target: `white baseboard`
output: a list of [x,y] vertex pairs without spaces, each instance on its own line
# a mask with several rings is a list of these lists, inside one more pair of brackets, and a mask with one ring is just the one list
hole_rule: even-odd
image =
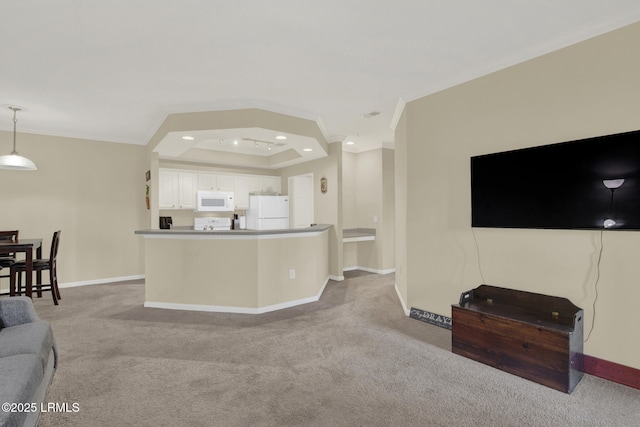
[[342,276],[338,276],[330,275],[329,278],[331,280],[337,281],[341,281],[345,280],[345,278],[342,274]]
[[144,307],[178,310],[210,312],[232,313],[245,314],[261,314],[318,301],[323,293],[330,278],[328,277],[317,295],[310,297],[286,302],[263,307],[253,308],[246,307],[224,306],[201,305],[195,304],[181,304],[161,302],[145,301]]
[[[100,284],[102,284],[118,282],[134,280],[141,280],[145,278],[145,275],[134,275],[132,276],[127,276],[99,279],[90,280],[74,282],[59,283],[59,288],[67,288]],[[0,287],[0,293],[9,293],[9,284],[7,283],[5,288]],[[46,279],[42,279],[48,281],[48,278]]]
[[145,278],[145,275],[135,275],[131,276],[126,276],[110,278],[101,279],[97,279],[82,281],[75,282],[59,283],[59,288],[66,288],[82,286],[101,284],[116,282],[128,281],[133,280],[140,280]]
[[377,274],[381,274],[383,275],[393,273],[396,271],[395,268],[382,270],[378,269],[374,269],[366,267],[356,266],[351,266],[353,267],[349,267],[343,268],[343,271],[347,271],[360,270]]
[[394,288],[401,303],[402,308],[406,316],[410,316],[410,309],[408,309],[406,304],[397,286],[397,284],[394,284]]

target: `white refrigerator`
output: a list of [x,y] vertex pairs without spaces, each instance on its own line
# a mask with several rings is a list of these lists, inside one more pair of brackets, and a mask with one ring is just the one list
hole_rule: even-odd
[[247,229],[262,230],[289,229],[289,196],[271,196],[249,195],[249,208],[246,213]]

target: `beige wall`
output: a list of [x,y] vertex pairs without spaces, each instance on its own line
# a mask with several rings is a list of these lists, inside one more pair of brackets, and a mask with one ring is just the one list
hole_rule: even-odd
[[[19,229],[21,238],[44,237],[43,253],[48,257],[53,231],[62,229],[58,266],[59,283],[63,284],[97,281],[145,274],[141,239],[133,233],[145,224],[146,213],[145,202],[145,148],[141,146],[19,133],[17,137],[19,152],[35,161],[38,171],[26,172],[0,170],[0,179],[4,185],[0,195],[0,229]],[[1,150],[3,154],[10,151],[11,132],[0,132]],[[8,288],[7,279],[3,279],[1,288]]]
[[[382,211],[383,172],[382,167],[382,149],[376,149],[357,154],[356,167],[356,219],[358,227],[367,228],[376,228],[381,223]],[[373,216],[378,216],[378,222],[374,223]]]
[[[334,279],[342,276],[343,254],[342,242],[343,216],[341,204],[342,200],[342,148],[340,143],[331,143],[329,147],[329,156],[305,163],[281,169],[282,185],[282,194],[288,194],[288,177],[312,173],[314,177],[314,207],[315,223],[320,224],[331,224],[335,226],[330,231],[329,243],[330,259],[330,273]],[[328,189],[326,194],[322,194],[320,190],[320,181],[323,176],[328,179]]]
[[[381,148],[357,154],[357,191],[356,198],[358,227],[367,228],[374,228],[376,232],[376,240],[371,242],[363,242],[358,244],[358,266],[379,271],[389,271],[395,268],[394,248],[395,244],[395,218],[394,207],[395,203],[394,174],[394,154],[393,150]],[[374,223],[374,217],[378,219]]]
[[[151,237],[145,238],[146,258],[146,271],[145,302],[154,306],[163,305],[174,308],[188,308],[180,305],[223,307],[235,312],[239,309],[258,310],[294,302],[307,301],[318,297],[328,279],[329,250],[328,245],[329,230],[320,233],[273,236],[233,236],[229,238],[222,236],[189,236]],[[290,278],[289,271],[295,269],[295,278]]]
[[[342,174],[342,198],[343,228],[346,229],[358,228],[357,203],[357,154],[343,151],[342,156],[343,161]],[[343,243],[343,269],[350,270],[354,269],[358,267],[358,243]]]
[[342,182],[343,190],[342,204],[343,216],[343,223],[344,229],[358,228],[357,209],[357,169],[356,164],[357,154],[348,152],[343,152],[343,168],[342,172],[343,176]]
[[[372,228],[376,230],[376,241],[371,241],[345,244],[344,251],[344,267],[348,268],[356,266],[381,272],[394,270],[395,266],[395,219],[394,150],[383,148],[357,153],[343,153],[343,198],[344,228]],[[374,223],[374,216],[378,218]]]
[[[259,276],[258,300],[259,306],[270,306],[289,301],[294,301],[317,296],[329,277],[329,230],[318,236],[258,240],[259,268],[258,266]],[[295,279],[290,279],[289,273],[291,269],[295,270]]]
[[[407,195],[410,184],[407,179],[407,168],[408,164],[407,151],[407,130],[406,109],[402,114],[398,122],[395,133],[394,165],[395,207],[394,211],[395,217],[395,267],[396,289],[402,302],[405,306],[404,309],[407,310],[411,307],[407,305],[411,299],[408,293],[408,280],[407,276],[408,268],[408,259],[407,246],[408,242],[407,213],[409,207]],[[419,264],[415,266],[419,268]]]
[[[398,223],[406,216],[407,226],[398,236],[398,253],[401,258],[406,244],[406,262],[397,278],[400,291],[407,299],[407,305],[450,316],[450,304],[457,302],[460,293],[483,283],[567,297],[585,310],[585,339],[594,318],[596,268],[600,239],[599,231],[567,231],[475,229],[479,254],[479,263],[470,222],[469,158],[474,155],[546,144],[639,129],[640,59],[638,53],[639,23],[412,102],[407,105],[397,133],[399,185],[406,181],[407,197],[399,196]],[[640,263],[636,262],[640,250],[640,232],[605,232],[595,312],[595,326],[584,353],[640,369],[640,331],[636,326],[636,301],[640,300]]]
[[395,269],[395,232],[396,227],[395,214],[395,151],[388,149],[382,149],[382,172],[383,176],[382,187],[382,225],[378,230],[377,234],[383,244],[381,248],[381,265],[383,270]]

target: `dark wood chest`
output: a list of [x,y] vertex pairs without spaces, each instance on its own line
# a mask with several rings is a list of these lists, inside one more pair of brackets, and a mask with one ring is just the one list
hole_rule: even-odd
[[459,304],[452,305],[452,352],[566,393],[571,393],[583,376],[583,310],[571,303],[569,299],[485,285],[462,294]]

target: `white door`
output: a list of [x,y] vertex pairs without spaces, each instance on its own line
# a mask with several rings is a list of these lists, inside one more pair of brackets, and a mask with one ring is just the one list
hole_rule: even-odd
[[307,174],[290,177],[288,181],[289,187],[290,211],[290,223],[292,228],[301,228],[310,226],[314,222],[314,197],[313,174]]

